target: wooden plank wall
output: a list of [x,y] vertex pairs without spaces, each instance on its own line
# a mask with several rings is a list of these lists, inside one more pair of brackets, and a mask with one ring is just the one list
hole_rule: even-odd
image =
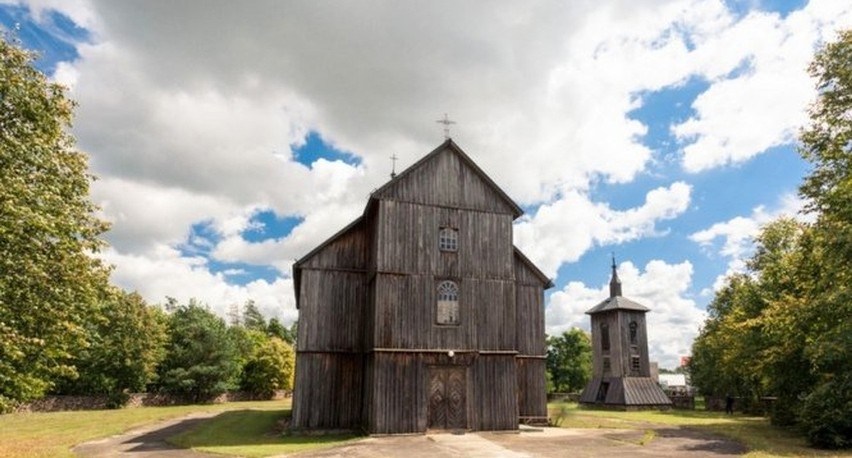
[[375,348],[447,349],[515,350],[517,321],[515,309],[515,282],[500,280],[480,280],[469,278],[458,280],[460,288],[459,307],[460,325],[440,325],[436,323],[437,285],[441,279],[426,275],[403,275],[377,274],[375,279],[376,285],[374,339]]
[[469,301],[470,305],[474,312],[476,348],[480,350],[516,350],[516,332],[519,324],[516,322],[515,283],[511,281],[485,280],[465,282],[465,292],[460,299]]
[[630,374],[630,357],[636,352],[631,350],[629,325],[631,321],[637,322],[637,334],[636,345],[640,359],[640,371],[638,376],[645,377],[650,377],[650,365],[648,353],[647,333],[645,317],[645,313],[637,311],[620,311],[619,328],[621,333],[620,340],[623,349],[624,358],[622,362],[624,374]]
[[363,219],[361,222],[353,226],[345,233],[306,260],[302,267],[309,268],[324,268],[346,270],[344,269],[362,270],[366,269],[369,256],[369,247],[370,241],[365,229],[367,225]]
[[[637,322],[637,350],[640,357],[640,377],[650,377],[650,365],[648,351],[646,322],[644,312],[623,310],[617,310],[592,315],[592,322],[593,331],[592,335],[593,355],[593,375],[609,377],[621,377],[630,376],[630,368],[631,346],[629,338],[629,324],[632,320]],[[610,339],[610,351],[606,353],[602,352],[601,345],[600,324],[605,322],[609,325]],[[611,370],[609,374],[603,374],[602,357],[608,354],[610,358]]]
[[498,213],[512,213],[513,209],[499,194],[456,154],[447,148],[416,169],[407,174],[403,179],[385,189],[379,197],[383,198],[432,205],[480,210]]
[[534,358],[519,358],[515,361],[517,362],[518,382],[518,403],[519,415],[522,417],[547,417],[546,377],[545,374],[546,362],[544,359]]
[[[379,203],[380,220],[377,226],[376,271],[403,274],[430,274],[443,277],[463,277],[513,279],[512,215],[505,214],[477,212],[391,201],[383,201]],[[438,248],[439,228],[447,226],[458,228],[458,253],[441,252]]]
[[516,288],[516,308],[517,312],[516,321],[518,328],[516,336],[516,347],[519,353],[523,355],[538,356],[545,355],[546,351],[545,338],[544,302],[542,286],[539,284],[535,286],[524,284],[519,282]]
[[473,418],[469,419],[476,430],[518,430],[518,391],[517,367],[514,355],[496,355],[480,354],[475,363],[474,374],[474,395]]
[[368,407],[369,411],[365,416],[368,420],[368,430],[373,434],[396,433],[408,433],[421,432],[426,430],[428,400],[426,395],[428,383],[428,372],[420,354],[395,352],[393,353],[377,352],[371,355],[371,362],[368,366],[370,372],[369,401]]
[[302,273],[300,318],[297,349],[309,351],[361,351],[363,342],[362,331],[368,290],[367,277],[364,273],[330,270],[321,270],[303,269]]
[[[621,342],[619,335],[619,322],[616,310],[592,315],[591,324],[592,328],[593,362],[593,376],[616,377],[620,377],[624,375],[623,356]],[[605,323],[609,325],[610,345],[610,350],[606,352],[603,351],[601,345],[601,323]],[[610,360],[610,371],[604,375],[603,370],[603,357],[608,356]]]
[[298,352],[296,362],[296,381],[297,393],[293,401],[293,427],[297,429],[357,429],[361,423],[362,364],[362,354],[328,353],[314,353]]

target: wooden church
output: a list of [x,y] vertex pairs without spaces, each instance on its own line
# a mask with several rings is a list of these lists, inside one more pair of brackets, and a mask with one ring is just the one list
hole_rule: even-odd
[[424,432],[433,429],[462,430],[516,430],[520,422],[546,421],[544,308],[543,291],[553,283],[512,244],[512,222],[522,214],[522,210],[450,139],[371,194],[361,216],[293,264],[293,275],[297,307],[300,311],[292,424],[293,429],[353,429],[375,434]]
[[587,311],[591,318],[593,358],[592,378],[582,393],[580,399],[580,404],[628,410],[651,408],[670,408],[671,402],[662,389],[650,375],[650,366],[645,315],[650,310],[646,307],[622,296],[622,287],[613,258],[609,298]]

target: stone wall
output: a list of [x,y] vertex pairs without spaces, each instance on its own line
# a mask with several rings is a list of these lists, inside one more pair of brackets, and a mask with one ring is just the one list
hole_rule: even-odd
[[[51,395],[18,407],[15,412],[48,412],[82,410],[96,410],[109,408],[109,398],[105,396],[83,396]],[[131,408],[157,406],[183,405],[190,404],[185,398],[168,394],[146,393],[132,393],[123,408]],[[227,392],[220,395],[210,402],[214,404],[232,402],[260,400],[278,400],[288,398],[292,395],[289,391],[277,391],[270,397],[248,392]]]

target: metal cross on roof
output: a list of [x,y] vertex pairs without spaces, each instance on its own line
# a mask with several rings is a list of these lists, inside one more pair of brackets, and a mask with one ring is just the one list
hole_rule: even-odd
[[395,178],[396,175],[395,170],[395,164],[398,159],[394,152],[390,158],[392,161],[392,170],[391,175],[390,175],[392,179]]
[[437,120],[434,122],[439,123],[444,125],[444,133],[445,139],[449,139],[450,138],[450,134],[449,133],[450,127],[448,127],[452,124],[456,124],[456,122],[449,119],[447,113],[445,113],[443,119]]

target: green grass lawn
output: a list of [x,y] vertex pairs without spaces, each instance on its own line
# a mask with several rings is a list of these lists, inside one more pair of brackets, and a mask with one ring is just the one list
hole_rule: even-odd
[[40,413],[20,413],[0,415],[0,457],[70,457],[74,456],[70,449],[76,444],[121,433],[140,426],[186,415],[193,412],[256,409],[257,412],[267,411],[282,412],[290,408],[290,399],[281,401],[261,401],[228,403],[224,404],[137,408],[113,410],[79,411]]
[[250,457],[259,457],[282,454],[337,445],[347,442],[358,437],[353,435],[283,436],[276,426],[276,422],[284,416],[286,410],[255,410],[251,409],[225,412],[200,424],[192,430],[173,437],[168,441],[179,446],[207,452]]
[[[352,440],[354,436],[281,436],[276,423],[290,410],[290,400],[230,403],[226,404],[139,408],[131,409],[46,413],[24,413],[0,415],[0,457],[73,457],[70,449],[76,444],[121,433],[136,427],[186,415],[193,412],[224,412],[203,422],[192,430],[172,438],[172,442],[180,446],[229,455],[264,456],[289,453],[311,448],[333,446]],[[653,441],[653,435],[647,432],[657,425],[682,426],[716,433],[745,444],[751,450],[746,456],[754,458],[761,457],[835,456],[852,458],[852,451],[834,452],[809,448],[802,437],[795,432],[771,426],[765,418],[703,411],[651,411],[625,412],[581,409],[570,403],[549,404],[551,418],[562,418],[561,426],[569,428],[627,428],[647,431],[644,440]]]
[[804,438],[794,431],[772,426],[766,418],[746,416],[739,414],[728,416],[723,413],[697,410],[645,411],[628,412],[580,409],[575,403],[552,403],[548,405],[550,416],[553,420],[561,419],[560,427],[569,428],[615,428],[646,429],[649,424],[681,426],[712,432],[735,440],[745,445],[751,451],[744,456],[752,458],[821,456],[852,457],[852,451],[824,451],[808,447]]

